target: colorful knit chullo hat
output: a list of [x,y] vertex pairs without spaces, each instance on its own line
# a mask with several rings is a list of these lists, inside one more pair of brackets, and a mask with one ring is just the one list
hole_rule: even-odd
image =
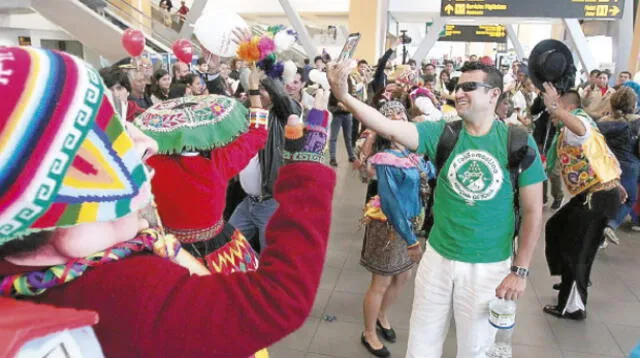
[[73,226],[85,223],[111,221],[136,211],[148,204],[151,198],[148,176],[137,152],[105,94],[106,89],[97,71],[80,59],[64,53],[27,47],[0,48],[0,152],[0,245],[37,231]]
[[178,154],[185,151],[205,151],[226,146],[248,129],[248,110],[238,101],[229,97],[217,95],[210,95],[206,96],[192,96],[173,99],[154,105],[134,120],[134,124],[146,134],[158,142],[159,154]]

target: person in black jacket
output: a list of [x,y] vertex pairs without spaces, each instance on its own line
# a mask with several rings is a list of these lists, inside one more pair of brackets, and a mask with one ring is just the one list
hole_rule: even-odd
[[[549,149],[557,129],[552,122],[544,104],[542,96],[538,96],[533,102],[530,111],[532,116],[540,115],[535,122],[533,137],[537,144],[541,155],[545,156]],[[561,176],[558,168],[554,168],[548,172],[548,180],[544,182],[543,191],[543,202],[546,204],[548,200],[547,197],[549,183],[551,186],[551,194],[553,198],[551,209],[555,210],[559,209],[562,204],[564,197]]]
[[[247,195],[234,210],[229,220],[230,224],[241,232],[248,239],[258,236],[260,252],[266,248],[265,233],[266,225],[279,205],[273,197],[273,189],[278,173],[284,162],[283,156],[285,137],[285,127],[291,114],[301,116],[302,110],[301,105],[287,94],[281,81],[277,79],[267,77],[261,81],[261,98],[263,106],[270,108],[268,122],[268,136],[265,148],[258,153],[239,175],[239,181],[243,190]],[[253,241],[252,246],[258,246]]]

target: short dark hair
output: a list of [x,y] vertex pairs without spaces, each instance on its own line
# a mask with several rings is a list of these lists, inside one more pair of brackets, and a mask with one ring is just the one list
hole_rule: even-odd
[[446,66],[446,65],[450,64],[455,65],[453,61],[451,60],[444,60],[443,64]]
[[316,56],[314,59],[314,65],[318,60],[323,61],[323,58],[320,56]]
[[177,83],[172,84],[169,90],[168,98],[171,99],[184,97],[186,94],[187,86],[186,84],[181,82],[177,82]]
[[626,71],[621,71],[619,74],[619,75],[626,74],[631,78],[634,76],[631,73],[631,72],[624,70]]
[[436,81],[436,77],[435,74],[427,74],[423,76],[423,79],[425,83],[435,82]]
[[303,60],[305,65],[311,64],[310,63],[310,59],[308,58],[306,58]]
[[5,257],[17,254],[22,253],[33,251],[37,249],[47,243],[53,235],[54,231],[38,231],[25,236],[21,238],[9,241],[4,244],[0,245],[0,257]]
[[198,58],[197,63],[198,66],[202,65],[206,63],[206,61],[204,57],[205,56],[202,56]]
[[427,64],[424,64],[423,68],[432,67],[435,69],[436,66],[434,64],[430,63],[425,63]]
[[569,103],[574,105],[578,108],[582,108],[582,103],[581,98],[579,92],[573,89],[569,89],[562,94],[562,97],[567,99]]
[[361,64],[365,64],[368,65],[368,62],[364,59],[362,59],[358,61],[357,65],[360,66]]
[[416,65],[416,63],[417,63],[415,59],[409,59],[407,63],[409,65]]
[[188,86],[192,85],[195,79],[198,78],[198,79],[201,77],[196,74],[192,73],[189,73],[180,80],[180,83],[182,83]]
[[496,111],[498,107],[504,100],[508,101],[509,107],[506,114],[506,118],[511,117],[515,110],[513,101],[512,96],[510,92],[503,92],[499,97],[497,102],[496,105]]
[[597,69],[593,69],[595,70],[590,71],[590,76],[599,76],[601,71]]
[[502,73],[494,66],[486,65],[480,62],[468,62],[459,70],[463,73],[473,71],[481,71],[485,74],[486,78],[485,82],[491,86],[491,87],[500,89],[502,92],[504,86],[503,77]]
[[127,73],[121,69],[112,67],[104,67],[99,72],[107,88],[110,88],[118,84],[127,89],[127,91],[131,93],[131,84],[128,77]]
[[452,94],[455,92],[455,88],[458,82],[459,78],[460,77],[452,77],[454,78],[450,78],[450,80],[446,85],[447,90]]

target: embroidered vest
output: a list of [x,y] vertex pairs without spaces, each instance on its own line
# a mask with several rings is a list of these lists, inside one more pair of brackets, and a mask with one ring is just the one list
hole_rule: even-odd
[[594,185],[607,183],[620,178],[621,170],[618,161],[607,145],[603,136],[596,128],[592,127],[590,137],[580,146],[572,146],[565,143],[563,130],[558,138],[557,151],[563,179],[569,191],[572,195],[576,195],[594,187]]

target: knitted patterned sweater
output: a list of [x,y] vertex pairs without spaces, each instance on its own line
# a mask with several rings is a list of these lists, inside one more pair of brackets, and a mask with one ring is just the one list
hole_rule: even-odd
[[156,171],[152,181],[153,192],[163,224],[172,229],[204,229],[214,226],[222,217],[226,201],[226,194],[228,181],[241,171],[266,143],[267,131],[263,128],[251,128],[248,132],[243,134],[233,142],[226,146],[212,151],[210,159],[200,156],[157,155],[148,159],[148,164]]
[[[81,277],[64,285],[52,288],[42,295],[24,299],[60,306],[98,311],[100,322],[94,327],[106,357],[245,357],[280,340],[301,326],[311,310],[320,280],[329,234],[335,174],[331,169],[317,163],[300,163],[283,166],[275,187],[275,199],[280,203],[267,228],[266,237],[269,245],[262,254],[260,268],[255,272],[228,275],[190,276],[187,270],[152,254],[139,254],[91,269]],[[16,266],[0,259],[0,276],[33,271],[36,267]],[[1,317],[11,312],[0,312]]]

